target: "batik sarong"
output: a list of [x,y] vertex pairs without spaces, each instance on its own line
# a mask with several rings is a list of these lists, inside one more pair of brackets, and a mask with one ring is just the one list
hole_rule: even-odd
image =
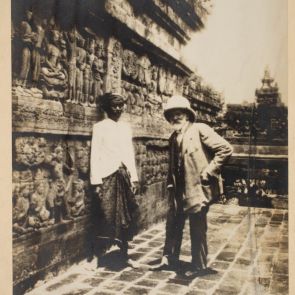
[[134,219],[134,217],[138,207],[135,200],[135,197],[131,189],[130,177],[125,167],[120,167],[116,172],[103,179],[102,189],[102,193],[99,199],[100,214],[99,214],[97,237],[108,239],[111,241],[119,242],[131,240],[136,230]]

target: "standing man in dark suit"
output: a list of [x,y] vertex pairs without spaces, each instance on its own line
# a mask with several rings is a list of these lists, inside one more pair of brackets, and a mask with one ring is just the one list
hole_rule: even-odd
[[166,231],[166,237],[162,260],[160,264],[152,269],[157,270],[165,269],[176,266],[179,258],[182,240],[182,235],[186,217],[189,217],[190,226],[191,248],[192,261],[190,270],[186,272],[186,276],[192,276],[200,274],[205,274],[207,270],[207,263],[206,259],[208,253],[206,236],[207,228],[207,220],[206,218],[210,203],[219,195],[222,189],[222,184],[220,172],[221,167],[232,153],[232,148],[230,144],[207,125],[202,123],[195,123],[195,112],[191,109],[189,101],[185,98],[181,96],[172,96],[164,108],[164,116],[171,125],[174,130],[169,140],[169,163],[168,182],[169,208],[167,216]]

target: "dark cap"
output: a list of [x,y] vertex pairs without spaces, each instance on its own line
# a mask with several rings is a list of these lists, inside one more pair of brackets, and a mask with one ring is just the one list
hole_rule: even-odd
[[126,101],[126,100],[121,94],[117,93],[106,92],[102,97],[101,97],[99,101],[100,105],[103,110],[107,110],[109,107],[111,103],[125,103]]

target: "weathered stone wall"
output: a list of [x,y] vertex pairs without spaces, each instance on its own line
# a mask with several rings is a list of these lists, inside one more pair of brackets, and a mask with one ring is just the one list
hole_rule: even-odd
[[[163,218],[166,211],[165,185],[168,161],[168,143],[169,127],[162,115],[163,104],[174,93],[184,94],[195,103],[195,107],[204,120],[211,121],[221,105],[215,94],[195,83],[195,78],[190,78],[192,71],[180,62],[179,50],[188,38],[188,33],[195,28],[192,19],[186,20],[165,1],[147,1],[141,9],[132,1],[123,0],[109,1],[60,1],[48,0],[40,2],[30,1],[13,1],[12,50],[13,62],[12,121],[13,129],[13,260],[15,293],[19,294],[45,275],[86,256],[89,239],[88,235],[91,225],[90,219],[93,199],[92,187],[89,182],[89,161],[92,125],[104,116],[97,102],[99,97],[106,91],[121,92],[128,100],[123,120],[130,122],[133,128],[136,160],[140,183],[140,193],[138,199],[140,210],[138,218],[139,229],[143,229]],[[153,14],[150,7],[157,8],[157,13]],[[167,22],[161,23],[162,16],[166,18]],[[186,9],[192,9],[186,3]]]

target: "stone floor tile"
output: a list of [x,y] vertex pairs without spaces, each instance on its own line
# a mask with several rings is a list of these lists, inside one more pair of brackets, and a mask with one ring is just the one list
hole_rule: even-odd
[[235,252],[235,253],[239,251],[239,249],[243,246],[239,243],[233,243],[229,242],[228,245],[227,243],[223,249],[224,252]]
[[136,285],[138,285],[146,287],[152,288],[156,287],[159,283],[159,281],[155,280],[146,279],[142,279],[142,280],[136,282]]
[[91,292],[91,288],[82,288],[84,289],[79,289],[63,293],[60,295],[82,295],[87,294],[90,290]]
[[142,239],[145,239],[149,240],[154,238],[154,235],[150,234],[142,234],[144,235],[140,235],[141,240]]
[[105,281],[103,278],[95,277],[91,278],[88,278],[82,281],[84,283],[92,287],[96,287],[100,285],[101,283]]
[[161,241],[152,241],[148,243],[148,246],[151,247],[158,247],[163,245],[163,242]]
[[215,254],[220,250],[221,244],[217,243],[211,244],[209,241],[208,244],[208,252],[214,254]]
[[132,244],[138,245],[139,243],[140,245],[145,242],[146,242],[146,239],[144,239],[141,237],[139,238],[137,238],[133,239]]
[[192,281],[187,279],[181,278],[177,278],[177,277],[175,278],[171,278],[167,280],[167,283],[172,284],[180,285],[185,286],[189,286],[191,282]]
[[131,287],[125,291],[124,292],[123,294],[134,295],[140,295],[149,294],[151,290],[151,289],[144,288],[135,286],[133,286]]
[[96,273],[96,276],[100,278],[106,278],[104,279],[113,277],[118,274],[116,272],[100,271]]
[[130,252],[129,257],[134,260],[138,260],[144,256],[145,255],[147,254],[143,252],[134,252],[132,253],[131,254]]
[[247,260],[254,261],[256,256],[257,256],[257,250],[255,249],[249,248],[247,249],[246,249],[241,253],[240,258],[246,259]]
[[142,276],[143,274],[142,272],[132,271],[123,271],[119,276],[114,278],[114,279],[122,281],[129,282],[136,280]]
[[147,233],[151,235],[155,235],[154,236],[158,234],[159,232],[160,234],[162,230],[162,226],[161,228],[157,229],[148,230]]
[[213,274],[209,274],[202,277],[202,279],[206,280],[215,281],[219,281],[222,277],[224,275],[224,271],[218,271],[217,273]]
[[[216,295],[238,295],[240,293],[240,289],[235,289],[234,287],[225,285],[220,285],[214,292],[213,294]],[[254,295],[253,293],[252,295]]]
[[287,274],[288,272],[288,262],[278,262],[274,264],[273,269],[273,273],[282,274]]
[[65,285],[61,282],[56,282],[58,283],[53,284],[46,288],[46,290],[52,292],[50,291],[55,291]]
[[174,284],[169,284],[165,283],[165,285],[158,290],[161,291],[168,292],[170,294],[181,294],[181,290],[184,288],[182,286]]
[[[249,278],[247,287],[245,290],[245,294],[249,295],[251,294],[250,292],[253,294],[268,294],[269,287],[270,283],[270,279],[269,277],[265,277],[257,276],[258,277],[252,276],[253,277]],[[257,292],[255,293],[252,292]]]
[[105,291],[107,290],[100,290],[102,291],[97,291],[91,295],[107,295],[114,294],[116,293]]
[[221,261],[232,262],[235,258],[236,253],[234,252],[221,252],[217,257],[216,259]]
[[213,261],[209,266],[214,269],[221,270],[225,270],[229,268],[230,264],[229,262],[221,261]]
[[137,251],[145,254],[151,251],[151,250],[155,250],[154,249],[153,247],[140,247],[135,250]]
[[80,274],[70,274],[70,275],[64,278],[58,282],[54,284],[53,284],[46,288],[47,291],[54,291],[60,288],[65,285],[69,284],[73,282],[79,277],[80,277]]
[[260,245],[263,249],[265,247],[274,248],[279,248],[279,242],[275,241],[262,241]]
[[146,277],[146,278],[158,280],[163,281],[173,276],[173,272],[163,271],[152,271],[154,272],[150,272]]
[[193,290],[190,290],[186,293],[183,294],[187,295],[206,295],[206,292],[202,290],[196,289],[191,289]]
[[209,281],[201,278],[199,278],[191,285],[194,287],[201,290],[209,290],[213,288],[218,282],[213,281]]
[[235,271],[246,271],[244,272],[250,271],[253,267],[253,265],[251,264],[243,264],[236,262],[232,265],[232,269]]
[[121,290],[127,286],[127,283],[123,282],[116,281],[110,280],[112,281],[108,281],[107,284],[104,285],[103,288],[109,291],[114,291],[114,292],[116,291],[117,292]]
[[232,270],[226,274],[222,280],[221,284],[225,286],[231,286],[231,287],[236,289],[237,290],[241,290],[242,286],[247,283],[248,279],[248,275],[246,272],[240,271],[236,271]]

